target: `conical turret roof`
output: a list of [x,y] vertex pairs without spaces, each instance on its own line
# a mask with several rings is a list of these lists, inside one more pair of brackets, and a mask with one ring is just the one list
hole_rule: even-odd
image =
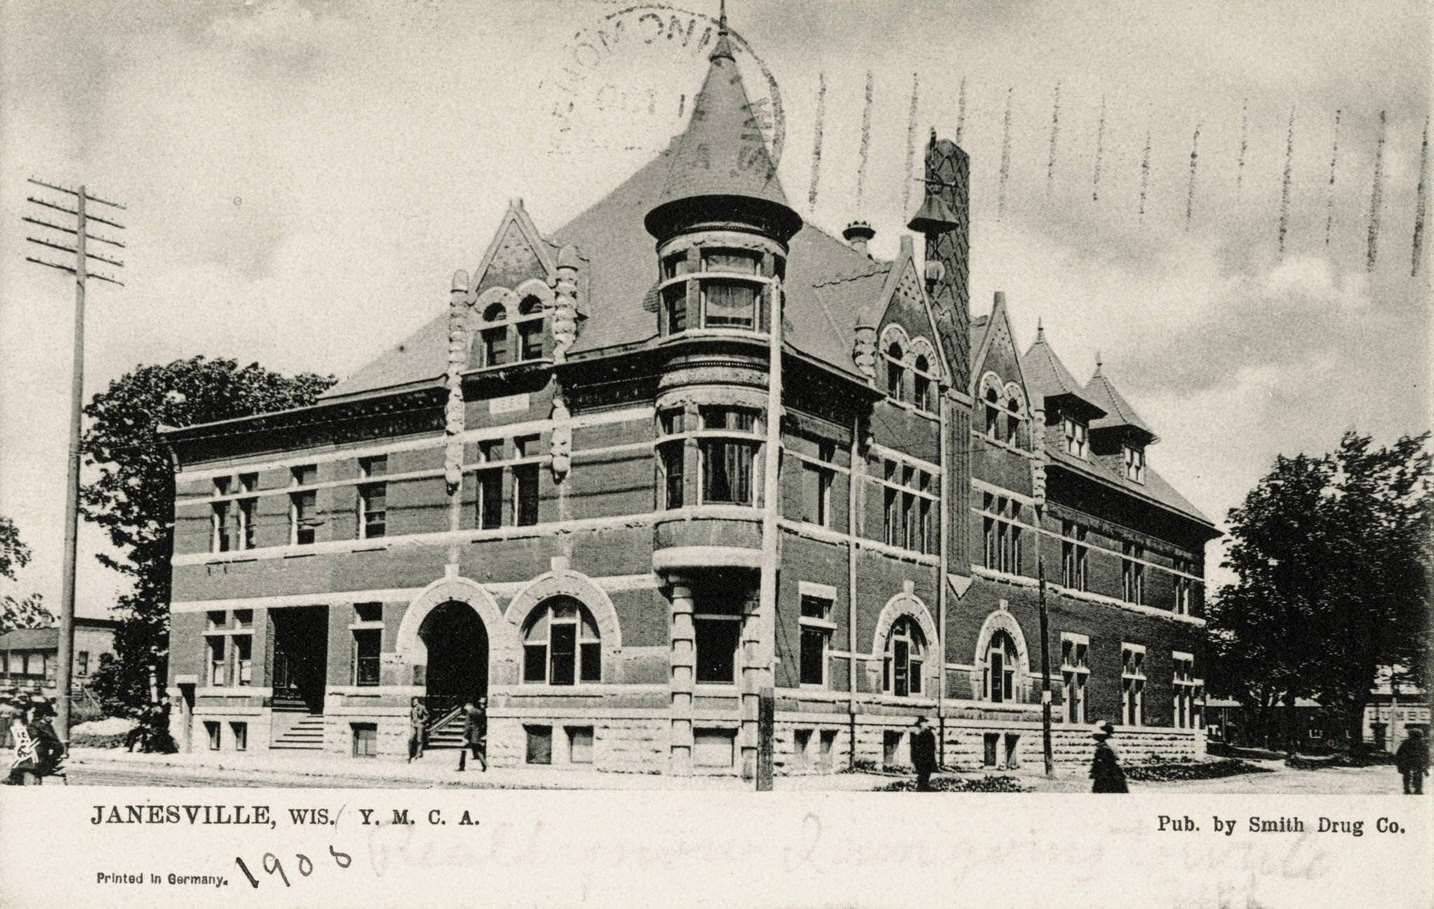
[[1061,361],[1045,337],[1043,328],[1038,328],[1036,340],[1020,360],[1020,367],[1028,388],[1031,392],[1044,398],[1068,397],[1083,404],[1090,418],[1103,416],[1106,411],[1096,402],[1092,401],[1083,388]]
[[676,145],[670,169],[657,204],[645,219],[650,232],[661,234],[673,217],[698,207],[732,207],[759,212],[785,239],[801,227],[801,218],[788,203],[777,176],[775,163],[767,146],[760,118],[752,107],[732,51],[724,14],[705,80],[694,102],[691,117]]
[[1120,393],[1103,371],[1101,363],[1098,359],[1096,369],[1083,391],[1087,398],[1106,412],[1105,416],[1091,423],[1091,430],[1126,428],[1144,436],[1146,444],[1156,441],[1156,434]]

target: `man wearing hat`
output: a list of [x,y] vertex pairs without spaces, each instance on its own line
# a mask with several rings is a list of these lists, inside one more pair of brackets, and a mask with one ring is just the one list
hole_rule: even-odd
[[936,743],[934,735],[924,716],[917,718],[910,742],[910,748],[912,763],[917,775],[917,791],[931,791],[930,778],[936,767]]
[[1128,792],[1125,776],[1120,766],[1117,754],[1108,741],[1114,734],[1114,727],[1108,720],[1096,726],[1092,734],[1096,744],[1090,775],[1094,781],[1092,793],[1124,793]]

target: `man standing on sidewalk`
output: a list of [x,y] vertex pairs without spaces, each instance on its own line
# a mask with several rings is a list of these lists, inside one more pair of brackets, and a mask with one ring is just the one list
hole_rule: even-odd
[[460,751],[459,771],[465,771],[467,758],[470,751],[474,760],[478,761],[483,771],[486,772],[486,698],[479,697],[476,705],[471,701],[464,704],[465,728],[464,733],[465,749]]
[[1396,750],[1395,761],[1396,767],[1401,774],[1404,794],[1422,794],[1423,777],[1429,772],[1429,761],[1428,748],[1419,729],[1410,729],[1407,737]]
[[420,697],[414,696],[411,701],[410,716],[412,735],[409,746],[409,761],[422,757],[424,747],[425,729],[429,714]]
[[911,758],[917,777],[917,791],[931,791],[930,778],[936,767],[936,743],[934,734],[928,725],[925,717],[918,717],[915,722],[915,730],[912,735],[910,745]]

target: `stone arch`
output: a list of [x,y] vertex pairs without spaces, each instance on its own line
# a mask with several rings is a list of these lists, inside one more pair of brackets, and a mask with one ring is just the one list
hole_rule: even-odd
[[924,356],[927,360],[928,366],[925,373],[938,381],[941,377],[941,363],[934,347],[924,336],[918,336],[910,342],[909,356],[913,365],[918,357]]
[[521,283],[512,291],[518,302],[528,297],[535,297],[541,302],[545,314],[551,315],[556,301],[555,295],[551,287],[543,280],[536,278],[531,278]]
[[511,684],[516,680],[521,658],[521,643],[515,628],[507,621],[489,592],[475,581],[462,577],[446,577],[431,583],[410,602],[398,629],[394,652],[398,659],[410,667],[427,666],[427,649],[419,635],[424,619],[438,606],[451,601],[465,604],[477,613],[488,636],[489,646],[489,684]]
[[936,691],[939,684],[942,660],[941,647],[936,624],[924,602],[909,591],[904,591],[889,599],[880,613],[873,638],[872,655],[877,659],[869,665],[868,670],[874,683],[880,691],[880,675],[881,659],[886,650],[887,638],[898,619],[908,616],[914,619],[926,640],[927,652],[922,671],[922,697],[929,696]]
[[987,398],[987,393],[993,389],[996,393],[998,402],[1004,407],[1005,396],[1005,385],[997,374],[992,371],[987,371],[980,378],[977,397],[984,402]]
[[1005,398],[1008,403],[1014,402],[1014,413],[1021,418],[1026,418],[1028,414],[1026,398],[1019,383],[1013,382],[1008,382],[1005,387]]
[[881,331],[879,349],[883,354],[893,342],[898,344],[902,350],[904,358],[909,358],[912,343],[906,331],[900,324],[890,323]]
[[973,691],[981,690],[979,682],[986,666],[985,655],[992,639],[997,632],[1006,632],[1011,638],[1017,650],[1018,664],[1017,686],[1023,690],[1031,674],[1029,653],[1024,635],[1017,620],[1007,609],[1002,608],[994,611],[988,615],[978,634],[973,662],[974,674]]
[[621,631],[615,607],[606,592],[584,574],[570,569],[558,569],[538,576],[514,596],[507,607],[505,618],[516,639],[521,643],[522,630],[532,613],[552,597],[565,596],[578,600],[588,609],[597,624],[601,641],[603,681],[611,681],[610,673],[615,672],[621,647]]

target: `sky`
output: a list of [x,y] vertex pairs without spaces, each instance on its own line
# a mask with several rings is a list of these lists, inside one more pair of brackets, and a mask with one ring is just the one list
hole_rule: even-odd
[[[1076,377],[1086,379],[1097,361],[1161,438],[1148,461],[1218,524],[1280,453],[1328,451],[1351,428],[1385,441],[1430,425],[1428,268],[1412,276],[1421,156],[1429,109],[1430,25],[1424,3],[1282,3],[1042,2],[978,3],[731,0],[728,10],[748,91],[780,110],[769,127],[787,196],[807,220],[835,233],[856,216],[876,227],[875,254],[890,258],[920,197],[912,178],[928,130],[956,139],[972,157],[972,315],[1004,290],[1019,345],[1029,346],[1038,323]],[[443,309],[452,270],[476,267],[509,200],[520,197],[541,231],[551,233],[645,162],[681,129],[706,67],[701,34],[717,0],[650,8],[629,2],[305,2],[289,0],[179,4],[12,0],[0,6],[0,429],[0,513],[13,518],[36,556],[14,586],[59,606],[73,293],[67,275],[24,262],[32,176],[124,202],[123,288],[92,282],[88,299],[85,398],[137,366],[204,354],[291,372],[350,373]],[[92,558],[108,544],[96,527],[81,531],[79,613],[102,616],[125,583]]]

